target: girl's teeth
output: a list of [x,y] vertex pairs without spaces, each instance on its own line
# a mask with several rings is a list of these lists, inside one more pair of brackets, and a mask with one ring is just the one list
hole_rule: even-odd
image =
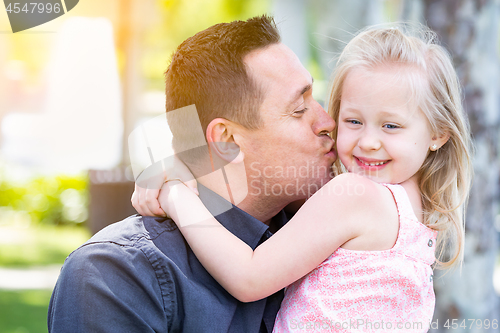
[[384,162],[377,162],[375,163],[364,163],[365,165],[370,166],[376,166],[384,164]]

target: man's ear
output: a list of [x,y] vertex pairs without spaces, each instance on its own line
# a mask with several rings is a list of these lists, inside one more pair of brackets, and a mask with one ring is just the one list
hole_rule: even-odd
[[430,150],[435,151],[442,147],[445,143],[449,140],[450,136],[448,132],[446,132],[439,135],[434,135],[431,140],[431,145]]
[[223,118],[215,118],[208,124],[206,132],[206,137],[211,154],[214,154],[228,163],[239,163],[243,161],[244,155],[235,139],[234,135],[238,130],[238,125],[233,122]]

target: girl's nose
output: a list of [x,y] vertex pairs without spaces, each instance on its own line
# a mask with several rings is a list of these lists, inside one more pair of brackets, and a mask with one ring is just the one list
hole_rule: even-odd
[[366,151],[370,151],[377,150],[381,148],[382,144],[379,138],[375,132],[375,131],[368,128],[366,128],[362,133],[358,141],[358,146],[362,149]]

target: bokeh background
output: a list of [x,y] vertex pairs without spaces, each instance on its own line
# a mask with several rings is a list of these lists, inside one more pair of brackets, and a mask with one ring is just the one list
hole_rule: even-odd
[[438,33],[443,44],[452,55],[463,86],[463,99],[472,127],[476,149],[474,163],[476,176],[468,210],[465,264],[461,270],[435,275],[437,303],[434,319],[440,326],[434,332],[454,329],[465,332],[498,332],[500,283],[499,256],[500,202],[500,77],[499,0],[173,0],[80,0],[76,7],[65,15],[35,28],[12,34],[4,7],[0,4],[0,332],[46,332],[46,315],[49,298],[60,268],[67,255],[102,227],[134,213],[129,201],[133,186],[128,150],[128,134],[140,124],[164,112],[163,73],[176,46],[186,38],[211,25],[266,13],[274,15],[281,31],[284,43],[291,47],[315,79],[314,92],[316,99],[323,103],[326,98],[329,77],[335,66],[335,58],[356,31],[367,25],[398,21],[416,21],[427,24]]

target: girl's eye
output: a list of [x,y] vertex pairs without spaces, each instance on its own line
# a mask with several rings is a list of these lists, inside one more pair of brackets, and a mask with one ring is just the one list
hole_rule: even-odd
[[360,125],[362,124],[359,120],[353,119],[346,119],[345,122],[348,123],[356,125]]
[[395,124],[386,124],[382,126],[388,129],[396,129],[400,128],[400,126]]

